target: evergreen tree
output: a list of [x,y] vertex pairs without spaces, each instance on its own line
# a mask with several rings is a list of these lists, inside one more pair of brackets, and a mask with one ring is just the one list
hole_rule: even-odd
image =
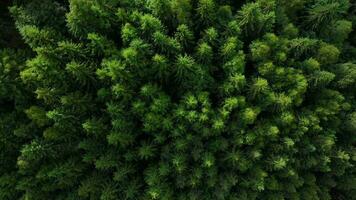
[[[0,199],[54,200],[117,200],[188,200],[251,200],[304,199],[308,200],[355,199],[356,193],[356,89],[356,76],[355,3],[351,0],[293,0],[288,2],[275,0],[240,1],[224,0],[37,0],[23,1],[13,1],[9,9],[15,22],[5,26],[15,26],[26,45],[1,46],[0,55],[0,146]],[[7,43],[2,34],[0,44]]]

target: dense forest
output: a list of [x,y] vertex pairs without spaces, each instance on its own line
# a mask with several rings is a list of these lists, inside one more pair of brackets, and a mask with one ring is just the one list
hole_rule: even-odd
[[356,0],[40,0],[1,0],[0,5],[0,200],[352,200],[356,198]]

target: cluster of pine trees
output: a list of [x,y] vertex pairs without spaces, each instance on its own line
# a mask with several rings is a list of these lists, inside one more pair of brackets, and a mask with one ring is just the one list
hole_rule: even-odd
[[356,0],[130,0],[0,0],[0,200],[318,200],[354,200],[356,196]]

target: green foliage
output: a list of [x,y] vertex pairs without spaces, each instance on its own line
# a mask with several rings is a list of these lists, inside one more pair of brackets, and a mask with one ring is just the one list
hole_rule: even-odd
[[[355,7],[352,0],[300,0],[284,1],[268,0],[246,1],[220,0],[39,0],[23,1],[6,2],[14,22],[0,24],[18,35],[16,42],[6,40],[7,34],[0,33],[0,199],[53,200],[197,200],[304,199],[308,200],[355,199],[356,193],[356,89],[356,72]],[[10,18],[10,13],[0,15],[1,20]]]

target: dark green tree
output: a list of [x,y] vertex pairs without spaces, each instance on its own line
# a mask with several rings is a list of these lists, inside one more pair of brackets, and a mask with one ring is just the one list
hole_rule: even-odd
[[244,1],[220,0],[42,0],[21,1],[13,1],[10,10],[18,32],[27,46],[15,45],[16,50],[2,50],[0,69],[0,101],[2,106],[0,115],[1,161],[0,173],[0,198],[32,200],[117,200],[199,200],[280,200],[285,199],[302,200],[355,199],[356,193],[356,99],[356,77],[355,2],[348,0],[294,0],[290,1],[268,0]]

